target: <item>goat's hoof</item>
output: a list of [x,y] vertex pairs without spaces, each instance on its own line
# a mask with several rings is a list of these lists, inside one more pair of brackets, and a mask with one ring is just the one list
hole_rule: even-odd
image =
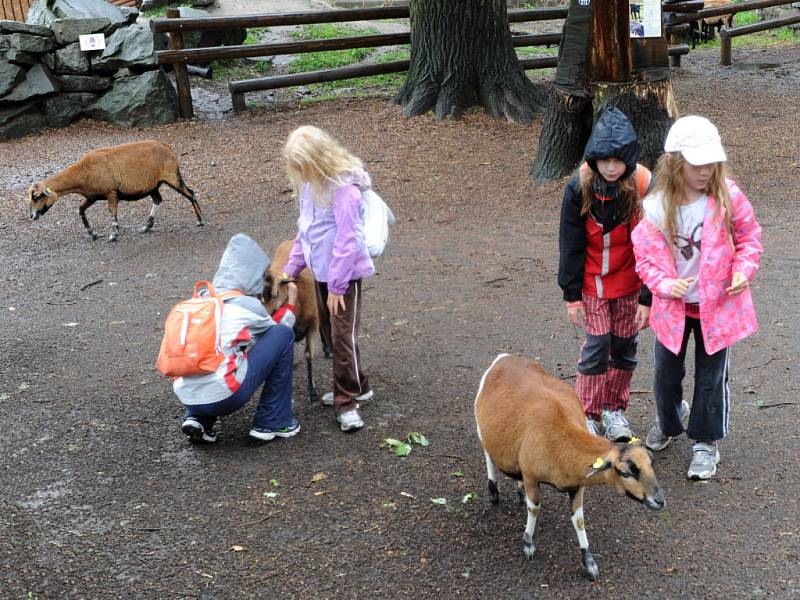
[[138,229],[139,233],[147,233],[151,231],[152,229],[152,227],[145,225]]
[[118,240],[117,235],[111,234],[113,235],[109,235],[108,240],[110,242],[117,242]]
[[196,226],[201,227],[199,226],[204,226],[204,222],[202,221],[197,221]]
[[319,400],[319,396],[316,390],[311,390],[308,395],[310,403],[311,402],[316,402]]
[[499,496],[497,486],[495,481],[489,480],[488,483],[488,487],[490,502],[494,505],[499,504]]
[[599,575],[599,569],[591,553],[588,549],[581,549],[581,557],[585,575],[591,580],[594,581],[598,579]]
[[532,539],[526,531],[523,536],[523,552],[528,559],[531,560],[533,559],[535,552],[535,546]]
[[87,232],[84,234],[84,238],[89,241],[95,241],[98,237],[95,233],[91,232]]

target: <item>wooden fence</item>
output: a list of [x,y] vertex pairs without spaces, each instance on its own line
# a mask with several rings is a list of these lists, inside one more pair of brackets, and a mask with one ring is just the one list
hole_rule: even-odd
[[28,10],[34,0],[0,0],[0,19],[5,20],[21,21],[24,22],[26,18]]
[[[670,24],[681,24],[712,17],[733,15],[742,12],[785,5],[793,5],[797,2],[791,0],[745,0],[736,4],[731,3],[711,8],[704,8],[700,10],[689,11],[685,14],[675,16],[670,20]],[[788,17],[763,21],[749,25],[721,29],[719,34],[721,39],[721,49],[720,62],[723,66],[732,64],[732,56],[731,39],[735,37],[782,27],[793,24],[800,23],[800,14]],[[671,10],[673,5],[664,5]]]

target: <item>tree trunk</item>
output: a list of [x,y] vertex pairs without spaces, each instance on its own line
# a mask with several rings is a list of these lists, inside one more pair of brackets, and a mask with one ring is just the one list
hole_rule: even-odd
[[569,174],[580,161],[593,124],[606,107],[615,106],[624,112],[637,131],[642,152],[640,162],[652,167],[663,149],[663,140],[677,112],[671,85],[666,37],[662,28],[661,38],[631,38],[629,20],[630,1],[626,0],[593,1],[587,6],[580,6],[577,0],[572,0],[565,25],[553,90],[544,120],[537,154],[530,174],[537,180],[555,179]]
[[506,0],[411,0],[411,50],[410,65],[406,81],[394,101],[404,106],[405,116],[416,116],[434,108],[437,119],[442,119],[448,116],[458,117],[465,109],[477,105],[482,106],[494,117],[505,115],[510,121],[528,122],[545,106],[546,94],[528,79],[518,61],[511,40],[506,11]]

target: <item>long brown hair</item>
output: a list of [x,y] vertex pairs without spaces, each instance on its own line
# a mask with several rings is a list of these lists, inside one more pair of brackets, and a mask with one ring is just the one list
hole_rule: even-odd
[[[655,184],[652,192],[661,192],[663,196],[664,216],[665,223],[659,225],[666,233],[669,241],[674,240],[677,234],[677,218],[679,207],[685,200],[685,192],[683,175],[682,171],[685,160],[680,152],[664,153],[658,160],[655,171]],[[733,244],[733,236],[732,213],[729,191],[725,180],[727,175],[727,167],[725,162],[717,162],[710,178],[706,193],[714,199],[717,216],[724,216],[729,242]]]
[[[621,207],[621,224],[629,224],[639,213],[639,192],[637,184],[636,168],[626,178],[618,180],[620,193],[618,199]],[[582,197],[581,216],[586,217],[590,212],[594,196],[593,186],[601,176],[585,164],[579,169],[580,183]]]

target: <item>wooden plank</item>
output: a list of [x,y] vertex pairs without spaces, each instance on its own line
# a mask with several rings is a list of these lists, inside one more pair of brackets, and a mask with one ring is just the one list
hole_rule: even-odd
[[2,10],[2,18],[5,20],[16,20],[14,16],[13,9],[11,4],[11,0],[2,0],[2,6],[0,6],[0,10]]

